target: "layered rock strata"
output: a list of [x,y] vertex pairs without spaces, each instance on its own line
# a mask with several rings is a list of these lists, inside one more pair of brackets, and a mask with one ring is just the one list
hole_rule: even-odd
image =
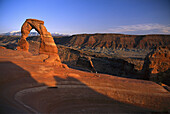
[[[162,47],[167,46],[170,50],[170,44],[169,46],[170,39],[170,35],[133,35],[116,34],[106,33],[105,34],[99,33],[95,33],[97,34],[81,34],[73,35],[69,37],[57,38],[55,38],[56,43],[58,43],[64,45],[82,47],[89,47],[94,48],[98,47],[103,48],[103,47],[108,48],[118,49],[122,48],[131,49],[133,48],[138,49],[150,49],[161,46]],[[63,40],[64,38],[64,42]]]

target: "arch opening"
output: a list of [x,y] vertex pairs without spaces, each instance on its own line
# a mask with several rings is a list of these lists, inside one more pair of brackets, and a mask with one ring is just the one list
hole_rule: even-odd
[[[26,39],[31,31],[37,31],[40,35],[40,43],[39,54],[45,54],[49,56],[48,59],[44,60],[46,62],[51,62],[58,61],[60,64],[61,62],[60,58],[58,54],[58,49],[51,34],[47,30],[45,26],[44,25],[44,21],[39,20],[35,19],[27,19],[24,23],[21,28],[21,32],[22,34],[21,38],[18,44],[17,50],[28,51],[29,49],[29,44],[27,40]],[[34,30],[32,29],[36,29]]]

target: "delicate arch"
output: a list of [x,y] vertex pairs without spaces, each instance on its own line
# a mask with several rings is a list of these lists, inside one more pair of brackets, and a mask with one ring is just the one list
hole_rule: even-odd
[[[21,28],[21,31],[22,35],[18,45],[17,50],[28,51],[29,49],[29,44],[26,40],[26,39],[28,36],[31,30],[34,29],[39,33],[41,38],[41,42],[39,50],[40,55],[41,54],[46,54],[50,56],[48,60],[50,61],[54,61],[55,60],[60,61],[60,59],[58,55],[58,50],[56,45],[51,34],[49,33],[44,25],[44,21],[39,20],[35,19],[27,19],[24,23]],[[49,59],[52,58],[52,60]]]

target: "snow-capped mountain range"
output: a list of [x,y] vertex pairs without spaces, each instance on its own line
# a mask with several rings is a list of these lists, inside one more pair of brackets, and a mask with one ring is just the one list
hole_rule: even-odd
[[[10,32],[4,33],[0,34],[0,35],[11,36],[21,36],[21,31],[12,31]],[[56,33],[51,33],[52,36],[70,36],[67,34],[62,34],[55,32]],[[37,32],[30,32],[29,36],[39,36],[39,33]]]

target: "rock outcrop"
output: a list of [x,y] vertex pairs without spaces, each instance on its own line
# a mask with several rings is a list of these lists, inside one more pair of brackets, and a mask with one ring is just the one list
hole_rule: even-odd
[[54,62],[58,62],[59,65],[61,62],[60,58],[58,54],[58,49],[55,43],[51,34],[49,33],[44,25],[44,21],[39,20],[35,19],[27,19],[22,26],[21,31],[22,35],[20,40],[17,49],[18,50],[28,51],[29,49],[29,44],[26,40],[26,39],[28,36],[28,35],[32,29],[35,29],[40,35],[41,41],[39,50],[39,54],[44,54],[49,56],[48,59],[44,60],[46,62],[50,62],[48,63]]
[[144,79],[147,79],[152,80],[158,82],[162,82],[168,85],[170,85],[170,53],[169,49],[165,48],[162,48],[160,47],[150,53],[146,56],[145,61],[143,67],[144,75]]
[[92,61],[92,58],[89,56],[81,56],[83,57],[80,56],[77,61],[77,65],[80,66],[84,67],[88,69],[92,72],[97,73],[97,72]]
[[0,45],[0,49],[7,49],[5,47],[1,46]]

